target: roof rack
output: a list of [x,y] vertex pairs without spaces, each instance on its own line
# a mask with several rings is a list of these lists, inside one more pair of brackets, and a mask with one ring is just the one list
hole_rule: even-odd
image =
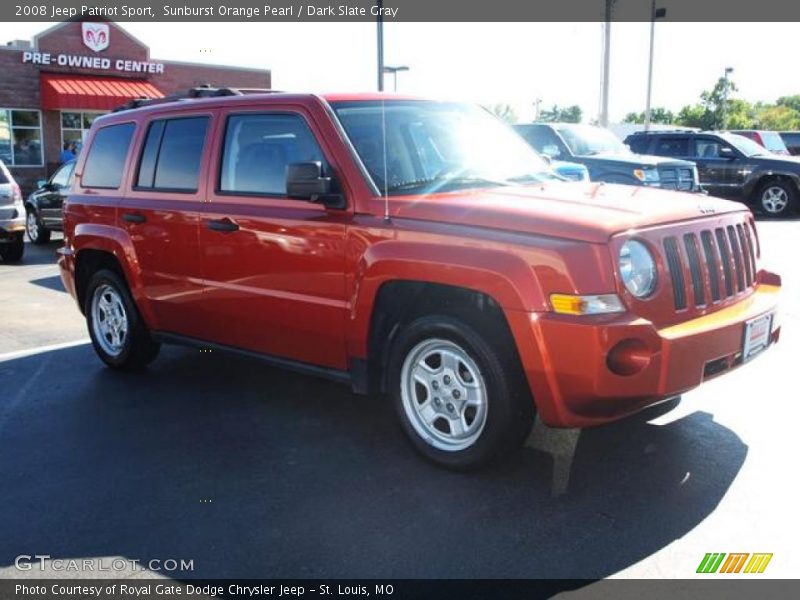
[[664,129],[660,129],[640,130],[632,132],[633,133],[629,135],[640,135],[665,134],[688,133],[694,133],[702,131],[700,128],[686,127],[687,128]]
[[215,87],[208,84],[204,84],[190,89],[183,93],[174,94],[160,98],[149,98],[145,97],[135,98],[118,107],[114,108],[112,112],[118,112],[135,109],[141,107],[201,98],[233,96],[240,96],[248,94],[263,93],[267,94],[272,93],[279,93],[279,91],[265,88],[245,88],[223,87]]

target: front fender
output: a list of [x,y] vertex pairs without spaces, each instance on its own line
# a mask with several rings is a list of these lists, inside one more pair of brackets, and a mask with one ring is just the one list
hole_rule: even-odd
[[764,179],[770,177],[783,177],[791,180],[794,184],[796,190],[800,191],[800,175],[792,172],[778,169],[758,169],[751,172],[746,178],[743,187],[744,196],[749,197],[756,192]]
[[545,306],[544,295],[528,264],[520,257],[513,254],[485,248],[458,245],[450,246],[433,243],[410,242],[390,240],[375,244],[367,249],[358,262],[353,282],[348,331],[348,347],[351,356],[366,357],[368,335],[373,307],[381,286],[390,281],[410,281],[441,284],[468,289],[488,295],[504,310],[529,310],[532,306],[540,310]]

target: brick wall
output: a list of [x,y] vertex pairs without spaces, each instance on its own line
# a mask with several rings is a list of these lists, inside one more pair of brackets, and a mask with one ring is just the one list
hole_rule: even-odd
[[[108,77],[126,77],[148,80],[166,95],[182,92],[192,87],[205,84],[220,86],[262,88],[271,88],[271,74],[269,70],[248,69],[174,62],[149,57],[149,48],[134,38],[113,22],[108,22],[110,31],[108,48],[96,54],[82,43],[81,22],[68,22],[60,26],[52,28],[35,38],[36,47],[30,51],[96,56],[111,59],[112,63],[118,59],[164,63],[164,74],[122,73],[112,70],[95,70],[54,65],[42,66],[22,63],[23,51],[0,46],[0,71],[2,78],[0,89],[0,108],[41,109],[39,72],[69,73]],[[60,111],[42,111],[42,130],[45,166],[41,168],[31,167],[11,167],[12,173],[26,194],[35,189],[35,182],[50,175],[57,168],[61,148]]]

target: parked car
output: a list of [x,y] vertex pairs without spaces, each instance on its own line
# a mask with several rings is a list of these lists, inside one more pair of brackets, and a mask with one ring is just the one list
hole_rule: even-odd
[[636,133],[626,138],[626,143],[636,152],[692,159],[697,165],[701,185],[711,194],[744,202],[759,209],[768,216],[781,217],[793,214],[798,208],[798,187],[800,183],[800,162],[792,157],[773,154],[752,140],[736,134],[710,131],[691,132],[681,131],[653,131]]
[[25,215],[20,188],[3,162],[0,160],[0,257],[6,262],[16,262],[22,259],[24,252]]
[[730,133],[743,136],[754,141],[766,149],[775,154],[782,155],[791,155],[780,134],[774,131],[758,130],[731,130]]
[[554,172],[564,178],[570,181],[590,181],[589,170],[583,164],[564,161],[551,161],[551,167]]
[[75,160],[64,163],[49,180],[38,181],[39,188],[29,196],[25,205],[26,211],[26,230],[32,243],[37,244],[44,244],[50,241],[51,231],[62,231],[62,205],[73,180],[75,165]]
[[780,133],[780,135],[787,148],[790,155],[800,155],[800,131],[785,131]]
[[576,162],[586,166],[591,180],[685,191],[699,191],[694,164],[687,161],[634,154],[611,132],[603,128],[589,125],[560,123],[535,123],[515,125],[516,129],[533,148],[554,160]]
[[391,398],[403,430],[421,454],[447,468],[473,468],[523,444],[536,412],[550,426],[580,427],[604,424],[690,389],[753,358],[779,338],[780,324],[774,317],[781,278],[759,268],[757,236],[751,213],[740,203],[648,188],[590,183],[564,185],[552,177],[544,160],[507,127],[478,106],[369,94],[245,94],[233,89],[205,89],[206,99],[140,101],[94,120],[65,206],[64,245],[58,258],[62,280],[84,314],[95,351],[108,366],[119,369],[142,368],[155,358],[162,342],[235,350],[271,363],[349,384],[355,392]]

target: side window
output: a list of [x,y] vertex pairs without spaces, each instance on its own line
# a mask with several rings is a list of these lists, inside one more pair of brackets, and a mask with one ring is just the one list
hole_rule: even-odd
[[50,183],[59,188],[67,188],[71,183],[75,165],[75,162],[70,162],[67,164],[62,166],[52,177]]
[[154,121],[150,124],[140,159],[136,182],[136,188],[151,188],[164,190],[192,192],[197,190],[203,151],[209,119],[205,117],[190,117]]
[[695,157],[700,158],[718,158],[720,155],[720,149],[724,144],[718,140],[711,138],[697,138],[695,144]]
[[230,115],[227,120],[219,185],[220,192],[286,196],[286,169],[289,163],[319,161],[325,165],[325,159],[312,133],[303,119],[298,115],[274,114]]
[[123,124],[106,126],[97,131],[85,163],[82,179],[82,186],[115,189],[119,188],[121,182],[127,154],[135,127],[134,123],[125,123]]
[[656,143],[655,154],[661,156],[684,157],[689,156],[688,147],[688,139],[686,138],[658,137]]

